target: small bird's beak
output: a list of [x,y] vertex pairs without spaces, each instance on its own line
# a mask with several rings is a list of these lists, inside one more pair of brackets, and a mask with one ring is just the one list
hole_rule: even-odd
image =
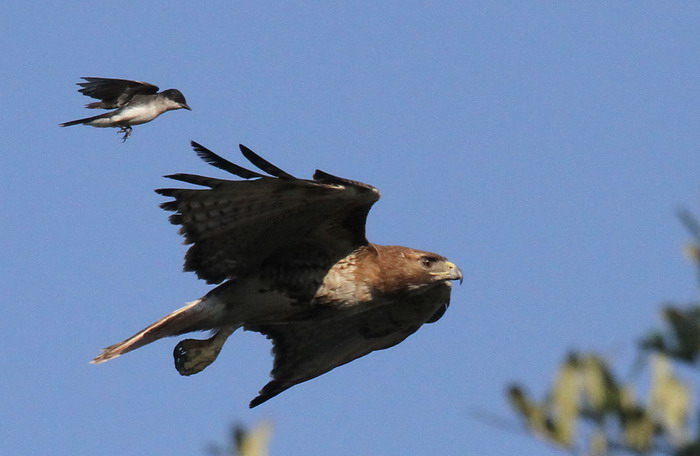
[[183,104],[180,106],[184,109],[191,111],[192,110],[187,104]]
[[447,266],[448,270],[444,272],[435,273],[431,273],[431,275],[437,276],[445,280],[459,280],[460,284],[462,283],[463,279],[463,274],[459,267],[450,261],[446,261],[445,264]]

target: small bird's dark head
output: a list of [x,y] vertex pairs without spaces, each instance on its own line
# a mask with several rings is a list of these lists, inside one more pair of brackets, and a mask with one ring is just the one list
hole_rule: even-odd
[[171,109],[186,109],[191,111],[191,108],[188,106],[184,96],[179,90],[175,89],[169,89],[162,92],[161,91],[161,95],[177,104],[177,107]]

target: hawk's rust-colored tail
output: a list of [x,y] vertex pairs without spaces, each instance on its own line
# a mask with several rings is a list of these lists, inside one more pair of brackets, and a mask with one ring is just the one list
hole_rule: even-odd
[[103,349],[101,354],[92,360],[90,364],[99,364],[105,362],[155,341],[165,337],[173,336],[200,329],[207,329],[197,327],[197,324],[202,320],[204,312],[204,308],[202,299],[198,299],[162,318],[126,340],[110,346]]

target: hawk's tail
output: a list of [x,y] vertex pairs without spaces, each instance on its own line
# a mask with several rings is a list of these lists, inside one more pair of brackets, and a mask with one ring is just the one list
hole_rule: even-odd
[[91,361],[92,364],[99,364],[112,359],[162,338],[207,328],[198,327],[206,314],[203,299],[198,299],[177,310],[157,321],[131,337],[123,341],[103,349],[102,353]]

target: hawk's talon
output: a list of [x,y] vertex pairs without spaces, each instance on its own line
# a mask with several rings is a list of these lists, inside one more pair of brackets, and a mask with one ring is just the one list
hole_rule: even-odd
[[218,354],[218,350],[212,351],[212,344],[210,339],[203,340],[193,339],[185,339],[177,344],[173,353],[176,369],[181,375],[186,376],[192,375],[202,371],[215,360]]
[[208,339],[203,340],[195,339],[185,339],[178,343],[175,348],[173,353],[176,370],[182,375],[187,376],[192,375],[202,371],[216,360],[225,342],[235,329],[235,327],[225,327],[217,331],[213,336]]

